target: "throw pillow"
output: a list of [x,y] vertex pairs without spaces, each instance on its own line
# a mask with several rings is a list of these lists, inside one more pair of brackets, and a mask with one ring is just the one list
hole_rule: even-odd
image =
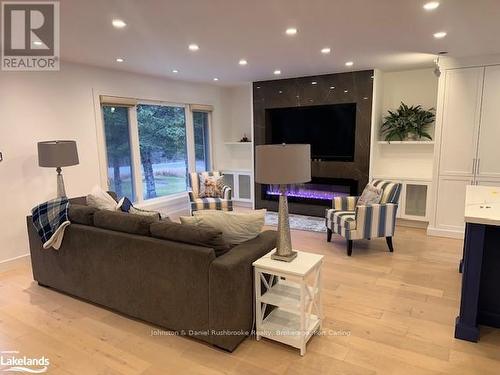
[[363,191],[362,194],[358,200],[357,205],[361,205],[376,204],[380,203],[381,198],[383,193],[383,190],[371,184],[368,184]]
[[221,231],[212,228],[199,226],[191,224],[183,224],[169,221],[167,222],[160,222],[151,224],[150,229],[152,237],[190,244],[206,247],[213,248],[216,256],[222,255],[230,250],[230,246],[225,240]]
[[208,226],[216,229],[222,232],[226,241],[232,245],[236,245],[257,237],[261,232],[264,225],[266,209],[262,209],[246,213],[237,213],[214,210],[202,210],[194,212],[194,217],[198,219],[197,225],[202,226]]
[[200,175],[200,185],[199,198],[220,198],[222,195],[222,188],[224,185],[223,176],[212,176]]
[[126,197],[123,197],[118,203],[118,209],[122,211],[122,212],[126,212],[132,214],[144,216],[148,216],[157,217],[161,219],[161,215],[159,212],[140,209],[133,206],[132,202]]
[[87,195],[86,200],[87,205],[101,210],[105,210],[116,211],[118,208],[117,202],[115,200],[109,193],[105,191],[99,186],[95,186],[89,195]]

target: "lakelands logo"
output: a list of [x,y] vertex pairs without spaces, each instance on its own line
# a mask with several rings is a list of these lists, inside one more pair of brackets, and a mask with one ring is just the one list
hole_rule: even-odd
[[1,69],[8,71],[50,71],[59,70],[59,2],[53,1],[2,1],[2,25],[1,29],[2,43]]
[[15,372],[22,373],[37,374],[46,373],[50,364],[49,359],[44,356],[35,358],[32,357],[20,356],[18,351],[2,351],[0,354],[0,366],[2,372]]

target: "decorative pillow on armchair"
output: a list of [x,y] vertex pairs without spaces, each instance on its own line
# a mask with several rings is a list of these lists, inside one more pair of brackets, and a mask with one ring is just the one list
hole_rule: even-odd
[[382,196],[383,192],[382,188],[375,187],[374,185],[370,184],[368,184],[363,191],[362,194],[358,200],[357,203],[358,207],[360,205],[377,204],[380,203]]
[[223,176],[212,176],[200,175],[200,183],[199,198],[220,198],[222,195],[222,190],[224,183]]

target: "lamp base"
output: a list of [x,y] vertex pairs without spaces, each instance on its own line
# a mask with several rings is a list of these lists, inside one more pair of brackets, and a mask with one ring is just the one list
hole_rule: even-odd
[[297,251],[293,251],[290,253],[286,255],[279,255],[277,251],[275,251],[275,252],[271,254],[271,259],[281,261],[290,262],[297,257]]

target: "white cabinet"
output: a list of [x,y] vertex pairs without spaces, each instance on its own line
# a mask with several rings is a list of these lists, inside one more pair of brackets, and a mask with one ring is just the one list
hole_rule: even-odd
[[464,229],[464,214],[465,200],[466,186],[471,184],[471,178],[449,177],[441,177],[438,182],[438,192],[436,210],[436,223],[438,228],[448,231],[460,231]]
[[491,66],[485,68],[484,85],[479,136],[477,160],[477,170],[476,172],[478,177],[500,177],[500,66]]
[[224,176],[224,183],[231,187],[232,191],[232,195],[233,201],[240,202],[245,202],[249,203],[253,202],[253,188],[252,173],[249,171],[240,171],[226,170],[222,172]]
[[465,192],[467,185],[474,184],[500,186],[500,66],[494,66],[454,69],[447,70],[443,76],[444,84],[440,85],[440,107],[438,108],[437,119],[441,119],[438,141],[439,151],[435,156],[436,167],[433,180],[437,180],[435,195],[435,211],[431,223],[431,233],[453,236],[463,235],[464,226]]
[[469,68],[446,71],[446,75],[442,124],[442,142],[441,146],[440,175],[472,175],[476,156],[477,136],[479,128],[481,97],[481,91],[483,80],[483,68]]
[[491,178],[478,178],[476,182],[478,185],[487,186],[495,186],[500,187],[500,177],[499,179]]

